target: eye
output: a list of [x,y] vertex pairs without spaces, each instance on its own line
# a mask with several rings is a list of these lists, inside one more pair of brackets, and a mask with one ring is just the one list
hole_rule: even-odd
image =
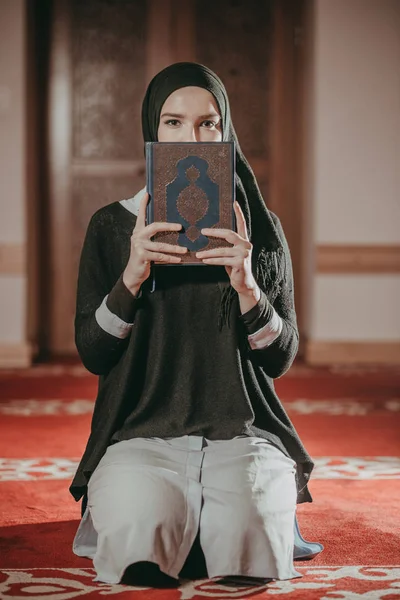
[[169,119],[165,121],[166,126],[167,125],[171,125],[169,126],[176,127],[180,122],[180,121],[176,119]]
[[218,123],[211,120],[206,120],[202,122],[202,126],[204,126],[211,129],[217,126]]

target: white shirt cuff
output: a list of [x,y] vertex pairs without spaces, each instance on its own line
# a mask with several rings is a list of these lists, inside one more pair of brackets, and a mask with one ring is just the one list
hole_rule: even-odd
[[262,349],[268,346],[274,342],[279,336],[282,330],[283,322],[281,318],[274,309],[274,314],[268,323],[260,329],[252,334],[248,334],[248,339],[251,349]]
[[108,293],[95,313],[95,317],[97,322],[102,329],[108,333],[118,338],[123,339],[128,336],[133,326],[133,323],[127,323],[110,311],[106,304]]

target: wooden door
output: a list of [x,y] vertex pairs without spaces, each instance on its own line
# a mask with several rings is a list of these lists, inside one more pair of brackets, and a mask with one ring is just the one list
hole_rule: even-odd
[[[140,116],[141,104],[147,84],[155,73],[172,62],[185,60],[201,62],[216,71],[225,83],[231,102],[233,121],[243,150],[254,170],[268,206],[278,214],[286,214],[289,195],[288,173],[281,170],[281,162],[292,128],[287,122],[287,112],[292,104],[281,94],[287,78],[284,61],[294,61],[290,51],[282,58],[285,48],[294,44],[285,30],[293,26],[294,0],[266,0],[251,2],[244,0],[100,0],[53,0],[52,5],[49,83],[49,177],[51,266],[49,275],[51,307],[49,349],[54,354],[76,354],[73,329],[78,261],[85,231],[91,215],[101,206],[134,195],[145,183],[145,171]],[[283,190],[279,178],[285,178]]]

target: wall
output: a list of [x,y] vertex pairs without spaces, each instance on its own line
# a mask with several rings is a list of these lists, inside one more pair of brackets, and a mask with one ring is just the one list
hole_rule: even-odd
[[30,363],[31,347],[27,339],[28,290],[27,263],[26,257],[27,239],[26,207],[27,203],[27,140],[26,58],[25,5],[24,0],[3,0],[0,4],[0,24],[1,29],[0,42],[0,208],[1,212],[0,227],[0,366],[22,366]]
[[[308,123],[306,196],[309,200],[314,264],[308,310],[308,332],[307,357],[310,362],[400,362],[400,265],[400,3],[395,0],[317,0],[311,4],[312,34],[310,43],[306,118]],[[310,275],[310,254],[304,265]]]
[[[310,363],[333,362],[400,362],[400,319],[397,312],[400,301],[400,122],[400,2],[393,0],[310,0],[309,27],[306,33],[308,52],[304,109],[304,213],[307,217],[310,235],[304,242],[304,279],[309,283],[306,301],[306,358]],[[35,149],[30,119],[32,98],[29,91],[25,2],[21,0],[3,0],[0,4],[0,308],[0,366],[22,366],[30,363],[36,347],[35,294],[36,271],[34,222],[35,200],[31,158]]]

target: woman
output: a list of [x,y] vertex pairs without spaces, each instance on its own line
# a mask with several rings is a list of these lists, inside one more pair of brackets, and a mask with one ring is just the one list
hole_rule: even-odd
[[76,500],[87,497],[87,506],[74,540],[74,553],[92,558],[99,582],[119,583],[129,565],[153,562],[166,575],[177,580],[198,532],[209,577],[230,576],[283,580],[301,576],[293,567],[295,503],[312,502],[307,486],[313,464],[274,391],[273,379],[281,376],[290,368],[299,347],[294,303],[292,267],[289,249],[278,217],[266,208],[255,178],[242,153],[231,121],[228,97],[220,79],[206,67],[193,63],[175,63],[157,74],[148,87],[141,110],[144,141],[236,141],[236,232],[225,229],[203,229],[202,234],[224,238],[228,246],[196,254],[210,267],[165,268],[152,262],[180,264],[183,247],[151,241],[156,231],[178,231],[180,224],[145,224],[145,212],[148,196],[143,189],[133,198],[104,206],[92,216],[85,238],[79,268],[75,326],[77,347],[84,365],[100,379],[89,441],[70,489]]

